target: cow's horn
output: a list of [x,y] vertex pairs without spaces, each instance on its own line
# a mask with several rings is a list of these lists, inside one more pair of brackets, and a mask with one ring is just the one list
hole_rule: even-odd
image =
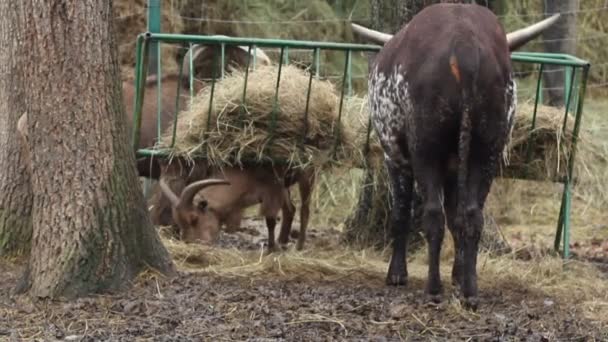
[[191,184],[186,187],[182,192],[179,201],[179,205],[184,205],[191,206],[195,195],[200,191],[205,188],[209,186],[218,185],[230,185],[230,182],[224,179],[208,179],[206,180],[198,181]]
[[552,26],[559,19],[560,15],[558,12],[550,17],[543,20],[537,23],[521,29],[515,31],[507,34],[507,40],[510,50],[512,51],[522,46],[539,35],[548,28]]
[[173,207],[177,207],[179,204],[179,199],[177,196],[170,188],[165,182],[163,178],[161,177],[159,181],[160,188],[163,194],[168,198],[171,203]]
[[198,45],[199,44],[195,44],[185,53],[182,65],[183,74],[187,77],[189,77],[190,71],[190,59],[189,54],[193,54],[192,56],[192,60],[195,61],[199,54],[204,50],[204,46]]
[[383,45],[391,39],[393,35],[388,34],[370,29],[354,23],[350,23],[352,28],[355,33],[373,42],[378,44]]

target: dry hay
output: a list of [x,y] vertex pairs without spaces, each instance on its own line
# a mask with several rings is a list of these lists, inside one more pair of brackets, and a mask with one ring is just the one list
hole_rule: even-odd
[[344,124],[348,126],[348,131],[351,131],[353,135],[353,143],[354,147],[351,152],[353,155],[354,166],[364,168],[366,165],[375,169],[382,168],[384,159],[384,152],[375,131],[371,125],[367,95],[362,97],[356,96],[345,97],[344,104]]
[[[135,67],[136,57],[136,43],[137,35],[147,31],[147,0],[121,0],[113,2],[115,26],[119,51],[119,62],[122,67],[127,69]],[[181,33],[183,30],[183,22],[179,16],[173,16],[174,12],[171,6],[171,1],[162,1],[161,16],[161,28],[163,32],[172,33]],[[161,56],[163,72],[173,72],[177,71],[176,55],[179,48],[175,45],[161,44]],[[130,74],[124,75],[128,79],[130,79]]]
[[[216,83],[213,96],[211,115],[208,115],[211,97],[211,87],[204,88],[194,99],[190,107],[179,114],[176,139],[172,154],[186,159],[207,158],[210,164],[218,166],[233,165],[242,165],[247,163],[286,162],[292,167],[312,166],[318,169],[330,165],[329,161],[349,163],[352,155],[354,138],[347,125],[338,124],[339,97],[331,83],[326,81],[312,80],[305,142],[302,144],[305,129],[304,118],[309,77],[306,72],[291,65],[286,65],[282,68],[277,108],[274,105],[278,66],[259,66],[249,73],[247,81],[247,95],[243,104],[243,91],[245,71],[235,70],[228,76]],[[173,126],[165,132],[159,144],[161,148],[170,146],[173,135]],[[335,160],[333,154],[335,145],[337,147]]]
[[[502,175],[506,177],[535,179],[540,180],[554,180],[563,179],[567,174],[567,167],[571,152],[571,142],[573,137],[574,121],[573,113],[569,114],[566,125],[566,129],[562,131],[564,118],[564,109],[554,107],[539,105],[537,111],[535,127],[532,131],[533,111],[534,107],[531,103],[518,106],[512,135],[507,149],[505,165]],[[577,152],[575,160],[576,171],[581,170],[596,162],[599,155],[586,130],[581,126],[577,144]]]
[[[502,165],[501,176],[509,178],[521,178],[540,180],[552,180],[561,179],[566,176],[567,163],[570,156],[574,125],[574,113],[570,112],[567,120],[566,129],[562,132],[565,109],[561,108],[539,105],[537,109],[535,129],[531,131],[534,105],[527,103],[519,104],[513,130],[505,152],[504,165]],[[603,180],[597,177],[605,167],[607,162],[603,147],[595,140],[590,131],[582,122],[579,130],[573,177],[578,178],[578,183],[590,187],[603,188],[602,184]],[[350,131],[354,132],[354,144],[357,148],[352,152],[357,154],[357,160],[363,160],[363,153],[366,142],[369,113],[367,103],[367,97],[350,97],[345,100],[345,113]],[[376,134],[373,129],[370,136],[368,157],[369,165],[376,168],[382,167],[383,151]],[[528,146],[530,146],[530,151],[528,156]]]

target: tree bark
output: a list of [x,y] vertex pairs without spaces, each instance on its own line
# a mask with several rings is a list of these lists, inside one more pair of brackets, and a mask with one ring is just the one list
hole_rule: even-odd
[[120,75],[113,26],[112,1],[22,0],[13,2],[16,9],[8,14],[25,30],[18,54],[28,56],[28,63],[22,63],[20,75],[27,88],[23,91],[28,116],[29,148],[31,163],[33,201],[32,218],[33,227],[32,250],[28,267],[19,291],[27,291],[35,297],[77,297],[92,293],[121,290],[146,266],[168,275],[174,273],[174,265],[151,224],[137,178],[134,153],[129,142],[120,84]]
[[7,256],[28,255],[32,233],[31,212],[32,199],[29,176],[26,170],[23,156],[21,152],[22,145],[16,130],[17,120],[24,111],[23,92],[23,85],[14,71],[20,67],[26,60],[27,56],[19,55],[17,51],[19,41],[23,38],[20,34],[21,30],[17,22],[7,17],[7,13],[17,5],[15,1],[0,1],[0,47],[0,100],[0,162],[0,220],[0,256]]
[[[578,0],[545,0],[545,11],[548,17],[555,13],[562,13],[561,17],[555,25],[543,33],[544,44],[546,52],[575,54],[577,45],[575,40],[576,36],[576,13],[574,13],[578,8]],[[546,65],[543,73],[544,87],[544,96],[548,105],[553,106],[561,106],[565,105],[564,79],[565,71],[563,66]]]

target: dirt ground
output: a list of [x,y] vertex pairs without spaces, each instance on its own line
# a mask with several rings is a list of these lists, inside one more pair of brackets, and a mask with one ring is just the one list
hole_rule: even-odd
[[[261,264],[260,247],[266,236],[257,223],[248,220],[245,231],[232,235],[222,234],[219,250],[235,250],[260,260],[242,263],[245,268],[234,268],[234,272],[222,273],[223,263],[177,250],[175,241],[167,245],[181,270],[178,277],[168,280],[151,273],[144,274],[136,280],[131,290],[121,294],[97,296],[69,302],[33,302],[28,298],[12,295],[12,289],[21,271],[20,265],[6,262],[0,264],[0,341],[94,341],[101,340],[126,341],[407,341],[608,341],[608,317],[601,317],[608,307],[605,296],[596,300],[592,306],[572,304],[589,300],[592,295],[573,293],[567,296],[539,287],[516,282],[507,277],[488,282],[491,273],[480,271],[481,307],[476,313],[462,310],[449,283],[449,262],[443,261],[442,275],[446,289],[443,302],[438,305],[428,304],[423,295],[426,265],[414,259],[407,288],[388,287],[383,284],[387,258],[378,258],[368,265],[338,274],[328,266],[331,261],[320,257],[315,261],[324,272],[294,272],[285,261],[284,269],[266,269],[259,272],[246,268]],[[308,242],[309,253],[338,253],[338,231],[311,229]],[[267,258],[284,261],[303,257],[295,251],[289,250]],[[608,282],[608,275],[597,268],[595,281]],[[595,261],[597,265],[606,267],[606,260]],[[507,273],[523,271],[510,268]],[[497,275],[506,272],[495,269]]]

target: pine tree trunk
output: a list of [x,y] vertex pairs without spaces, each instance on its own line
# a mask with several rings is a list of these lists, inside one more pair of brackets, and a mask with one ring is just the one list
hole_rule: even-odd
[[29,176],[26,170],[21,150],[22,146],[16,130],[17,120],[24,111],[23,92],[23,85],[13,71],[27,60],[27,56],[17,54],[17,44],[22,37],[20,28],[15,25],[16,23],[6,16],[10,9],[16,7],[16,1],[0,1],[0,8],[0,50],[0,147],[0,195],[0,248],[0,256],[28,255],[32,233],[31,214],[32,199]]
[[134,154],[129,142],[120,84],[120,77],[112,18],[111,1],[19,0],[9,16],[26,30],[18,52],[28,57],[28,63],[21,64],[19,72],[27,86],[23,93],[28,115],[29,153],[31,161],[33,202],[32,215],[33,230],[32,249],[28,269],[19,290],[38,297],[74,297],[99,292],[121,290],[145,267],[151,267],[165,274],[173,274],[174,267],[149,218],[136,174]]
[[[555,13],[562,13],[560,18],[555,25],[543,33],[544,46],[546,52],[555,53],[564,53],[575,54],[577,45],[575,40],[576,34],[576,14],[575,12],[578,8],[578,0],[545,0],[545,12],[549,16]],[[547,100],[547,104],[551,106],[561,106],[565,105],[564,80],[564,67],[560,66],[546,65],[543,75],[544,85],[545,90],[544,95]]]

